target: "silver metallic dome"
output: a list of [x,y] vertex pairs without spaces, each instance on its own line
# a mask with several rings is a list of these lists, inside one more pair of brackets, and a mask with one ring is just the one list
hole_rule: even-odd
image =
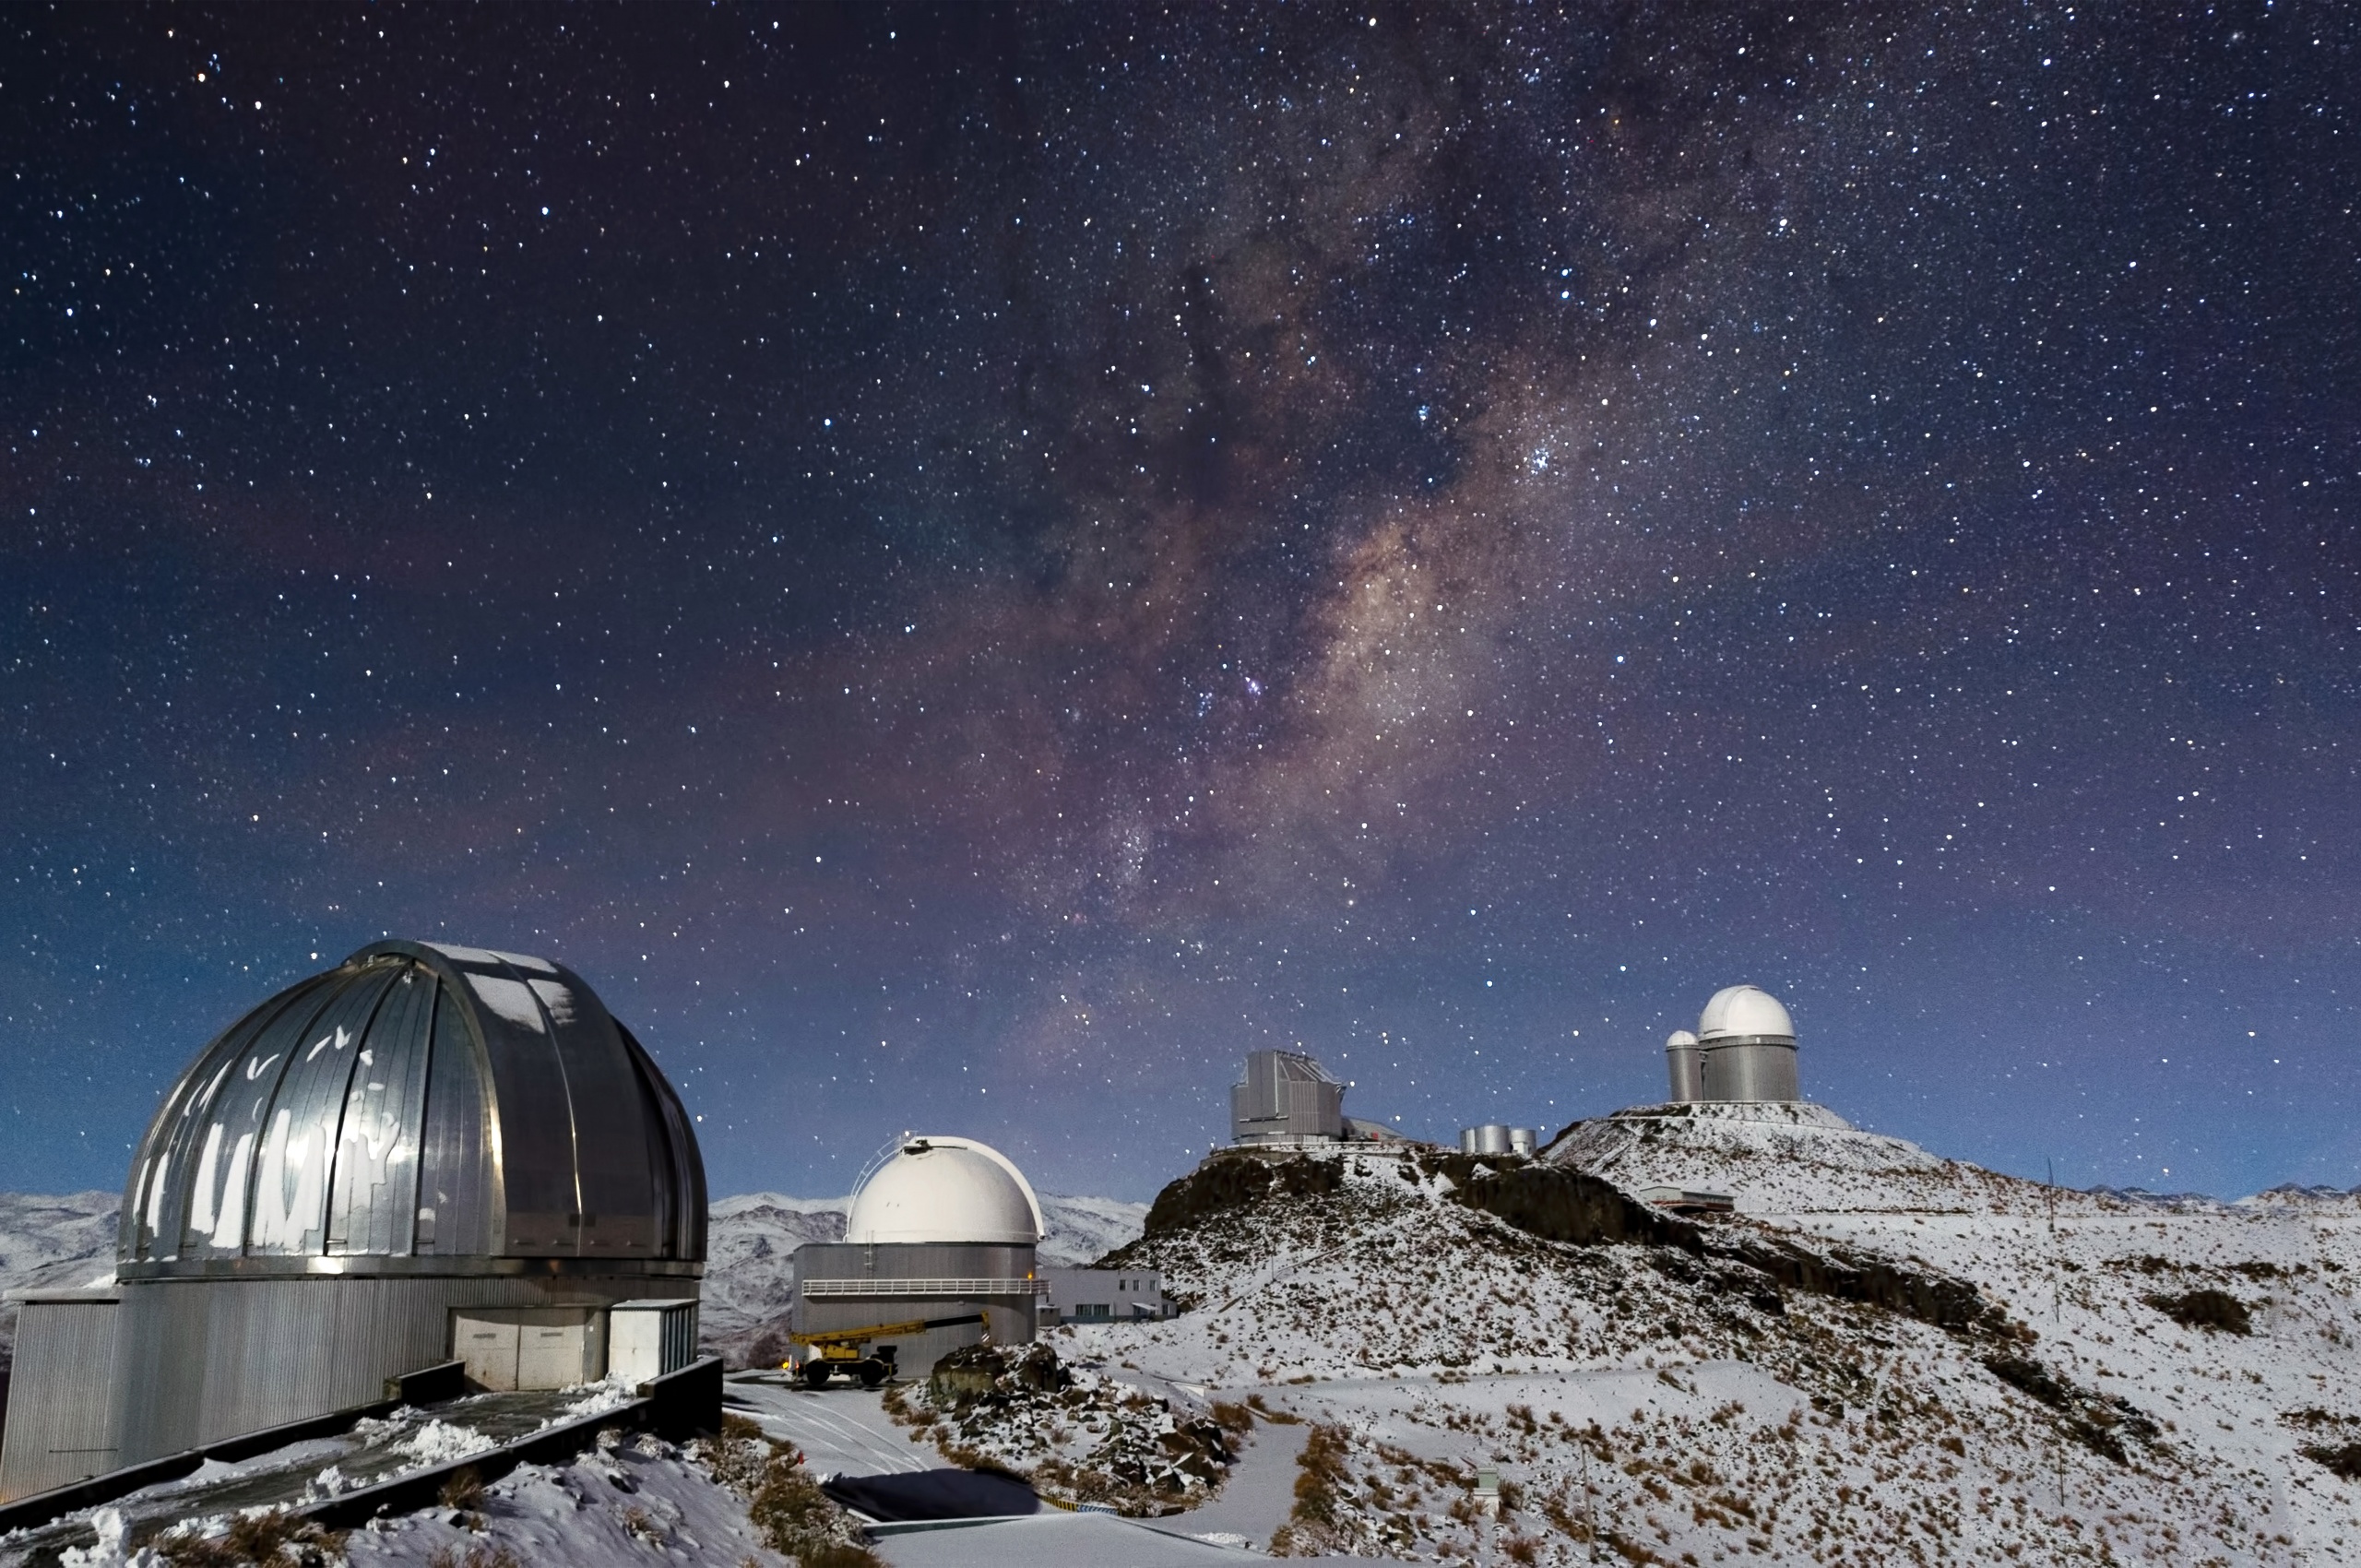
[[134,1163],[122,1213],[118,1273],[125,1279],[209,1275],[510,1272],[529,1258],[541,1269],[597,1262],[606,1273],[705,1259],[706,1204],[702,1162],[689,1118],[662,1074],[578,976],[541,958],[397,940],[376,943],[266,1002],[210,1043],[166,1096]]

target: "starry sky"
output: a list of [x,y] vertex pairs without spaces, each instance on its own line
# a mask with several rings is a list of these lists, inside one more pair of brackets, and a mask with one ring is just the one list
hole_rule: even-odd
[[2353,524],[2361,465],[2361,17],[2335,5],[1700,4],[1687,6],[14,8],[0,16],[0,1188],[114,1187],[159,1094],[208,1039],[263,997],[386,932],[549,955],[583,973],[683,1089],[718,1191],[837,1192],[901,1128],[986,1137],[1050,1190],[1145,1198],[1227,1131],[1226,1088],[1249,1048],[1299,1045],[1352,1082],[1347,1111],[1433,1136],[1484,1120],[1548,1126],[1663,1096],[1662,1039],[1725,983],[1764,985],[1796,1014],[1806,1092],[1861,1123],[2023,1175],[2232,1195],[2281,1181],[2361,1182],[2361,552]]

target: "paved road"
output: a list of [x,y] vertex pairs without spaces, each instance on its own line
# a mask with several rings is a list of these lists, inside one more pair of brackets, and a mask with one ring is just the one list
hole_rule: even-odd
[[813,1474],[874,1474],[935,1468],[944,1463],[931,1444],[910,1443],[907,1429],[897,1428],[883,1414],[880,1393],[846,1386],[815,1393],[798,1383],[732,1377],[726,1384],[726,1399],[731,1411],[755,1420],[770,1437],[793,1444],[802,1451]]
[[1242,1538],[1259,1550],[1288,1517],[1294,1503],[1294,1486],[1300,1473],[1298,1462],[1311,1430],[1308,1424],[1279,1424],[1259,1421],[1217,1496],[1186,1514],[1157,1521],[1158,1526],[1197,1535],[1218,1533]]
[[1033,1517],[967,1527],[887,1536],[871,1549],[896,1568],[1215,1568],[1223,1562],[1242,1566],[1254,1560],[1246,1553],[1154,1530],[1121,1518],[1050,1512]]

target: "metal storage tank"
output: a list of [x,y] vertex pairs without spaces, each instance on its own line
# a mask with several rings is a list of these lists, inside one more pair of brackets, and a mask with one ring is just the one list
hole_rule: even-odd
[[1243,1145],[1341,1138],[1346,1129],[1340,1102],[1345,1088],[1311,1055],[1267,1049],[1248,1053],[1245,1078],[1231,1088],[1234,1142]]
[[1460,1134],[1460,1149],[1463,1154],[1519,1155],[1529,1156],[1535,1152],[1538,1140],[1538,1129],[1493,1123],[1464,1128]]
[[386,1379],[457,1357],[487,1386],[560,1386],[604,1375],[606,1310],[618,1301],[693,1294],[705,1262],[706,1194],[692,1120],[646,1051],[575,973],[540,957],[397,940],[379,942],[267,1001],[209,1044],[165,1097],[132,1166],[119,1235],[112,1464],[123,1465],[378,1398]]
[[1512,1135],[1513,1130],[1503,1124],[1490,1123],[1464,1129],[1461,1134],[1461,1151],[1465,1154],[1506,1154],[1516,1152]]
[[1045,1228],[1038,1198],[1019,1169],[997,1150],[969,1138],[906,1135],[866,1177],[852,1201],[843,1241],[805,1243],[795,1252],[795,1329],[819,1333],[977,1314],[983,1320],[882,1336],[902,1377],[923,1377],[942,1355],[986,1337],[1003,1345],[1033,1339],[1043,1283],[1036,1277],[1036,1248]]
[[1795,1028],[1788,1012],[1775,998],[1750,984],[1719,990],[1709,1001],[1701,1016],[1697,1035],[1702,1058],[1702,1099],[1715,1101],[1794,1101],[1801,1099]]
[[1669,1080],[1669,1100],[1675,1103],[1695,1102],[1705,1098],[1703,1087],[1703,1059],[1697,1035],[1690,1030],[1676,1030],[1668,1037],[1666,1046]]

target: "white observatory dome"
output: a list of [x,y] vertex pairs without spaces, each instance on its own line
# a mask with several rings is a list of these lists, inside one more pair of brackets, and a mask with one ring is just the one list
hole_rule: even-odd
[[1039,1204],[1025,1177],[1006,1157],[980,1142],[953,1137],[911,1136],[869,1177],[852,1201],[844,1240],[855,1243],[1037,1244],[1045,1229]]
[[1698,1036],[1690,1030],[1675,1030],[1667,1039],[1666,1048],[1669,1051],[1694,1048],[1700,1044]]
[[1769,1038],[1792,1040],[1796,1032],[1791,1017],[1783,1004],[1768,993],[1750,984],[1724,988],[1711,998],[1701,1016],[1698,1032],[1703,1043],[1711,1044],[1720,1040]]

